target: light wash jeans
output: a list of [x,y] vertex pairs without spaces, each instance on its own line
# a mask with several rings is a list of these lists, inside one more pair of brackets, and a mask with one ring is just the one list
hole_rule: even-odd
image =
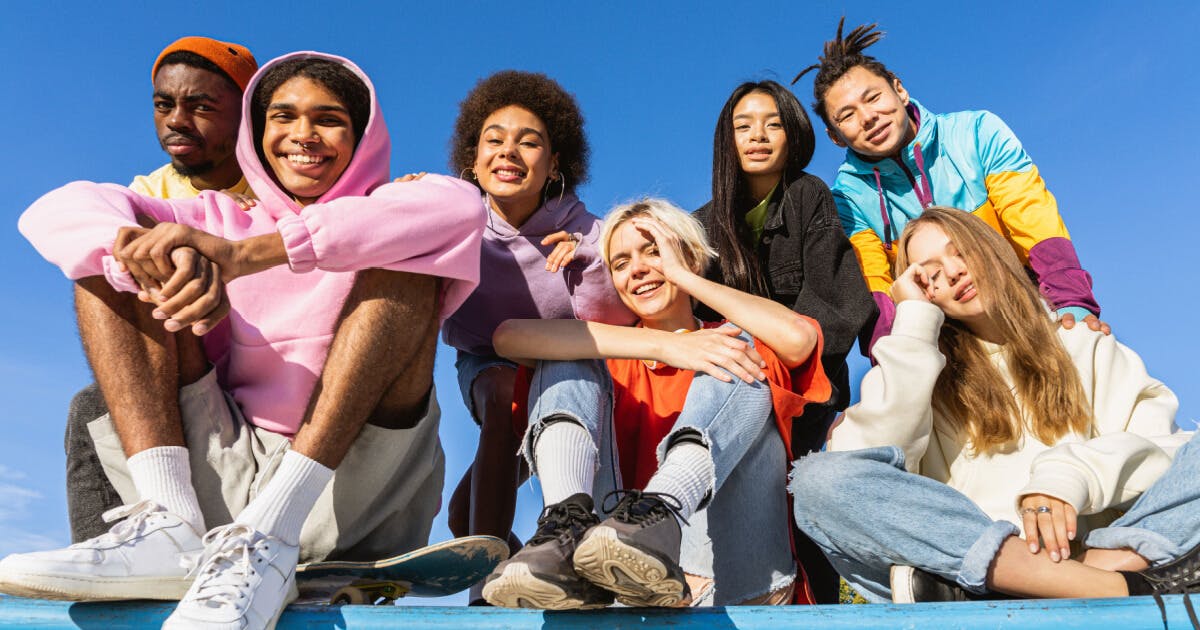
[[[711,603],[717,605],[735,604],[770,592],[793,582],[796,572],[790,549],[786,492],[786,452],[774,425],[769,387],[764,383],[747,384],[737,379],[730,384],[697,372],[676,425],[657,448],[660,463],[673,436],[688,429],[699,433],[712,454],[715,476],[712,499],[684,525],[680,561],[685,572],[714,579]],[[598,448],[594,494],[598,510],[606,493],[623,487],[613,433],[612,410],[613,400],[611,376],[602,360],[566,362],[542,361],[534,372],[530,393],[530,425],[522,449],[534,474],[538,474],[532,455],[545,418],[560,414],[574,418],[590,432]]]
[[[835,568],[860,595],[872,602],[890,602],[889,570],[892,565],[911,565],[953,581],[972,592],[986,593],[986,573],[999,548],[1008,537],[1021,534],[1018,526],[1008,521],[992,521],[968,497],[938,481],[905,471],[904,451],[891,445],[854,451],[817,453],[795,461],[791,485],[797,525],[821,547]],[[1091,531],[1084,542],[1087,547],[1132,549],[1157,566],[1181,556],[1200,542],[1200,442],[1195,435],[1176,455],[1172,466],[1118,519],[1109,526]]]

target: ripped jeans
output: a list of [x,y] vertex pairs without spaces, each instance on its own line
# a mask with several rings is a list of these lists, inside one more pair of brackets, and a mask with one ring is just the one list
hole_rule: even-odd
[[[736,604],[786,586],[795,579],[796,571],[790,548],[786,478],[787,454],[774,425],[770,390],[766,383],[724,382],[702,373],[696,373],[681,413],[671,431],[657,447],[660,464],[673,437],[681,431],[699,432],[712,457],[716,481],[709,501],[683,525],[680,564],[686,573],[714,579],[711,601],[705,596],[700,603],[719,605]],[[534,373],[530,393],[530,423],[522,448],[536,476],[533,452],[545,418],[566,414],[589,431],[598,449],[594,494],[598,511],[607,492],[623,488],[614,437],[612,379],[603,360],[541,361]]]

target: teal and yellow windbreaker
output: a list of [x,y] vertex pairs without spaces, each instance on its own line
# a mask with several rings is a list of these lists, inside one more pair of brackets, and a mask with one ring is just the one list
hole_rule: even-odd
[[897,157],[870,163],[849,150],[831,189],[844,229],[850,239],[869,286],[880,307],[880,316],[871,342],[889,331],[895,308],[888,294],[893,278],[891,268],[895,258],[895,243],[908,220],[918,216],[930,205],[948,206],[970,211],[1001,233],[1036,277],[1043,296],[1059,313],[1073,312],[1080,319],[1088,313],[1099,315],[1100,309],[1093,295],[1091,276],[1082,269],[1054,199],[1019,140],[998,116],[986,111],[968,111],[934,115],[913,99],[908,112],[917,123],[917,135]]

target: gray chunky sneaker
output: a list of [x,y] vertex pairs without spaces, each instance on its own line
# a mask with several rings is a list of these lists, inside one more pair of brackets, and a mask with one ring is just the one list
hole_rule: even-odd
[[486,580],[483,590],[483,597],[492,605],[513,608],[528,608],[562,610],[602,608],[613,602],[612,594],[580,577],[573,568],[571,558],[581,537],[591,527],[600,521],[594,513],[592,498],[586,494],[578,493],[561,502],[546,507],[539,518],[537,532],[518,553],[498,566]]
[[669,495],[622,489],[608,496],[620,498],[610,518],[590,529],[574,554],[575,572],[616,595],[619,602],[636,607],[672,607],[690,602],[691,594],[679,562],[681,531],[678,500]]

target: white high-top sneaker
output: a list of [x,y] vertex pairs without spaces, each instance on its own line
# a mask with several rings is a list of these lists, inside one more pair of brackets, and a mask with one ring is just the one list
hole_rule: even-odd
[[0,592],[27,597],[79,601],[100,600],[147,599],[179,600],[192,582],[190,571],[203,548],[201,534],[181,518],[151,500],[144,500],[134,504],[112,509],[102,516],[107,523],[121,519],[105,534],[62,549],[9,555],[0,561]]
[[194,582],[176,609],[163,625],[163,629],[260,630],[273,628],[286,605],[298,597],[295,575],[299,548],[257,531],[246,525],[234,523],[214,529],[205,536],[205,549]]

